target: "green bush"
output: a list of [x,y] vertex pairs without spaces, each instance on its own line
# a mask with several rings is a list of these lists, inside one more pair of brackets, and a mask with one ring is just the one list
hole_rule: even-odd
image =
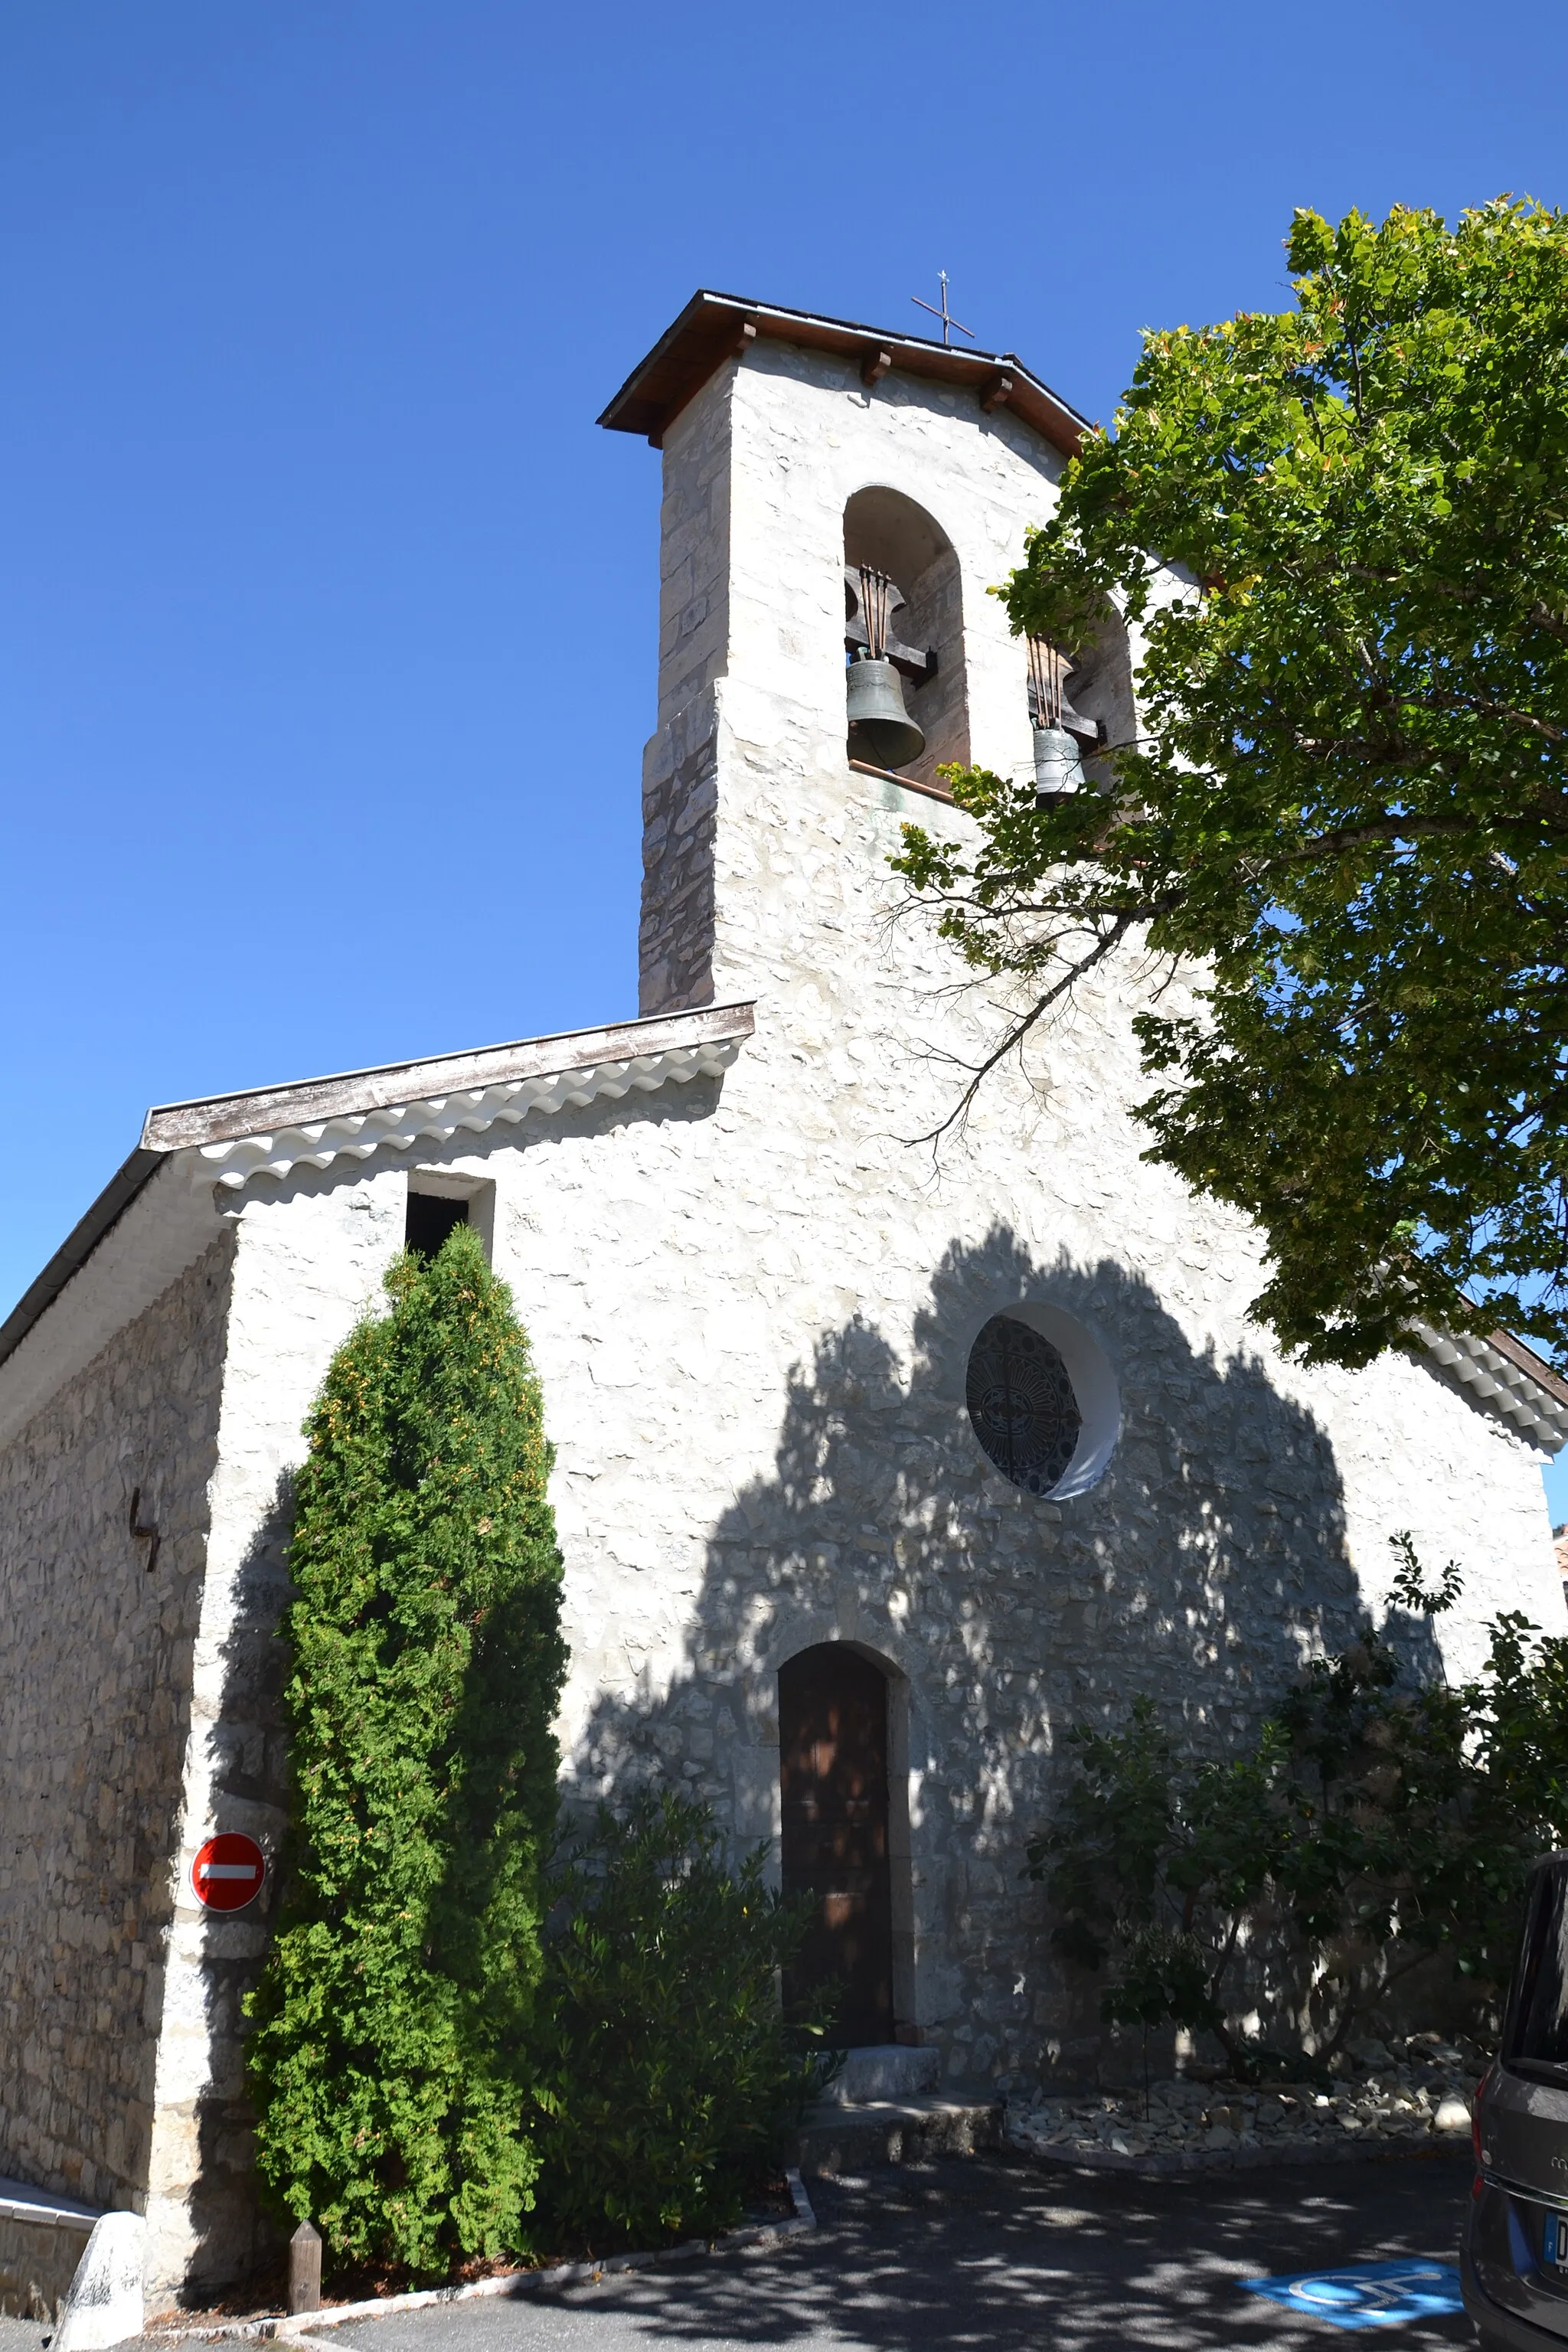
[[[1509,1973],[1526,1868],[1542,1850],[1568,1842],[1568,1636],[1543,1637],[1520,1615],[1504,1615],[1490,1629],[1489,1658],[1480,1677],[1458,1686],[1403,1675],[1393,1652],[1370,1628],[1339,1657],[1314,1663],[1280,1698],[1246,1752],[1223,1761],[1183,1756],[1144,1697],[1119,1732],[1080,1727],[1069,1735],[1080,1767],[1052,1824],[1028,1843],[1028,1874],[1046,1882],[1054,1914],[1051,1943],[1064,1960],[1108,1977],[1100,2007],[1106,2022],[1146,2028],[1168,2024],[1213,2032],[1237,2073],[1300,2072],[1304,2054],[1321,2064],[1423,1963],[1447,1963],[1450,1990],[1482,2021]],[[1426,1593],[1408,1536],[1396,1537],[1399,1600],[1430,1618],[1452,1605],[1458,1589],[1452,1565],[1436,1594]],[[1234,2015],[1264,2006],[1290,2046],[1281,2051],[1245,2040]]]
[[537,2163],[524,2132],[527,2042],[541,1965],[539,1866],[553,1830],[557,1752],[551,1728],[566,1659],[559,1630],[560,1563],[546,1492],[550,1456],[526,1341],[472,1232],[458,1227],[432,1265],[404,1255],[389,1274],[390,1312],[362,1323],[336,1355],[310,1418],[289,1560],[296,1592],[284,1622],[292,1661],[285,1695],[294,1791],[288,1885],[278,1934],[251,2000],[247,2068],[258,2124],[258,2171],[270,2200],[291,2217],[314,2219],[337,2258],[391,2261],[423,2273],[446,2270],[454,2252],[493,2253],[516,2244]]
[[708,1809],[668,1794],[639,1796],[623,1822],[603,1808],[551,1889],[560,1903],[546,1948],[536,2042],[541,2221],[559,2233],[553,2243],[594,2250],[721,2231],[739,2219],[748,2188],[776,2167],[813,2084],[820,2018],[805,2029],[804,2050],[784,2028],[776,1977],[805,1935],[807,1906],[787,1903],[763,1884],[763,1847],[728,1873]]

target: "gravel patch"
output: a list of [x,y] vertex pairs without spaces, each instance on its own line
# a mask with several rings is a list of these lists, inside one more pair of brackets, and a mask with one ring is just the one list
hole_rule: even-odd
[[1152,2173],[1264,2167],[1274,2164],[1462,2147],[1468,2134],[1474,2093],[1488,2059],[1474,2043],[1426,2035],[1357,2042],[1327,2085],[1308,2081],[1258,2087],[1227,2081],[1167,2080],[1152,2084],[1146,2103],[1142,2092],[1009,2102],[1005,2117],[1004,2144],[1019,2153],[1049,2162]]

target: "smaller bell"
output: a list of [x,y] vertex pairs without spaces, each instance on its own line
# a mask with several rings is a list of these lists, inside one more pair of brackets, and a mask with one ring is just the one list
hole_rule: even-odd
[[908,716],[899,673],[889,659],[858,657],[847,667],[848,751],[851,757],[885,769],[898,769],[919,758],[926,746],[922,730]]
[[1072,794],[1089,788],[1081,762],[1079,746],[1074,737],[1061,727],[1034,728],[1034,745],[1037,806],[1050,808]]

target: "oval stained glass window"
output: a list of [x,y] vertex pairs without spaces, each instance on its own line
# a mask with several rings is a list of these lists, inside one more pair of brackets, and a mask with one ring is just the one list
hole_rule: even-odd
[[1036,1495],[1047,1495],[1065,1475],[1078,1444],[1083,1423],[1066,1365],[1058,1349],[1044,1336],[1011,1316],[994,1315],[974,1341],[967,1368],[966,1403],[976,1437],[993,1465],[1013,1483]]

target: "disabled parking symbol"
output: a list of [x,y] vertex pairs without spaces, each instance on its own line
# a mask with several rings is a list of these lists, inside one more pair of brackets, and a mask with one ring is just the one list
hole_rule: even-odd
[[1407,2260],[1360,2264],[1286,2277],[1266,2277],[1240,2282],[1243,2290],[1262,2295],[1300,2314],[1313,2315],[1344,2330],[1372,2328],[1463,2310],[1459,2276],[1453,2265]]

